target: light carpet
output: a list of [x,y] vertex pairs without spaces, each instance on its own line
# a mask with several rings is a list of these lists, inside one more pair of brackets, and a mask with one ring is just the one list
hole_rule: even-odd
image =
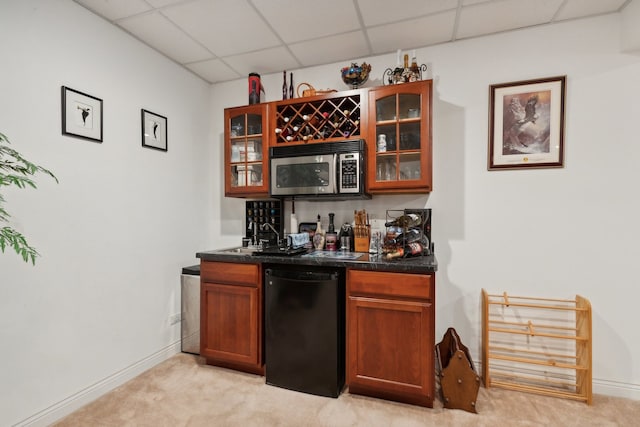
[[203,358],[188,354],[178,354],[133,379],[59,421],[55,426],[216,426],[227,427],[274,426],[327,427],[386,426],[408,427],[420,426],[640,426],[640,401],[596,395],[591,406],[581,402],[496,388],[480,388],[477,400],[478,414],[443,407],[437,392],[433,409],[349,394],[347,389],[336,399],[316,396],[267,385],[264,377],[206,365]]

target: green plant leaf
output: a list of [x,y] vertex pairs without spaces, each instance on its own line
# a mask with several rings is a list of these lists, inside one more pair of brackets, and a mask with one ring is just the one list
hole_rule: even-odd
[[[12,185],[22,189],[28,187],[37,188],[36,183],[31,177],[38,173],[42,173],[48,175],[58,183],[58,179],[52,172],[45,168],[31,162],[26,159],[18,152],[7,145],[11,143],[4,134],[0,133],[0,188]],[[8,246],[12,247],[18,255],[22,257],[25,262],[31,261],[35,266],[35,258],[39,255],[35,248],[31,247],[23,235],[10,227],[7,226],[0,229],[0,250],[4,253]],[[0,205],[0,221],[7,222],[10,216],[8,212]],[[4,197],[0,193],[0,204],[6,203]]]

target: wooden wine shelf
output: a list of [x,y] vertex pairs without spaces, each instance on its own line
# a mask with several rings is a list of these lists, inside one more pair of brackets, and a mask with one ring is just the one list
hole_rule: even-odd
[[361,100],[365,100],[360,89],[316,96],[276,102],[275,111],[275,116],[271,122],[271,145],[293,145],[302,143],[339,141],[348,139],[361,138],[363,126],[362,119],[364,114]]
[[568,300],[512,296],[505,292],[501,295],[490,295],[483,288],[483,375],[486,388],[493,386],[582,401],[592,404],[592,317],[590,301],[577,295],[575,300]]

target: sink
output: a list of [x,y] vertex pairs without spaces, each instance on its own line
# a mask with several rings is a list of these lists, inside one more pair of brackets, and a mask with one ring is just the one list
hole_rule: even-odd
[[221,253],[232,254],[236,255],[239,254],[245,254],[250,255],[259,248],[255,247],[234,247],[236,248],[224,249],[217,252]]

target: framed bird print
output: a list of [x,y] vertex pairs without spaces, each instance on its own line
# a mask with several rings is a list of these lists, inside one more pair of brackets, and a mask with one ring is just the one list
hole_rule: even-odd
[[489,95],[489,135],[488,170],[563,167],[564,139],[565,91],[566,76],[554,77],[490,85]]
[[62,103],[62,134],[65,135],[101,142],[103,141],[103,115],[102,100],[98,98],[64,86],[61,87]]
[[167,130],[167,118],[158,114],[143,109],[141,110],[142,140],[142,146],[163,151],[168,151]]

